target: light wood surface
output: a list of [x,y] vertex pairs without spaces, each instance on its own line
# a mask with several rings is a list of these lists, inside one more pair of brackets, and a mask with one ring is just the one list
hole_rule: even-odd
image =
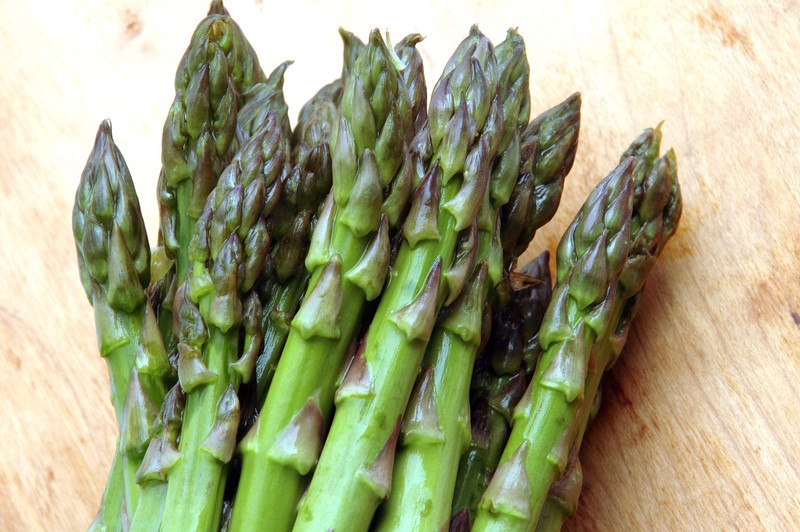
[[[430,87],[453,49],[475,21],[497,43],[509,26],[518,26],[527,43],[532,70],[534,112],[541,111],[578,89],[584,95],[581,143],[559,213],[528,251],[551,249],[585,197],[640,129],[665,119],[664,143],[677,149],[685,206],[682,226],[652,276],[623,357],[604,382],[604,410],[588,433],[582,456],[586,486],[571,530],[791,529],[800,524],[800,149],[800,4],[793,0],[770,2],[546,2],[483,0],[447,4],[430,1],[328,3],[320,1],[267,2],[230,0],[228,7],[258,50],[265,70],[290,57],[296,61],[287,74],[286,93],[293,116],[318,87],[336,76],[340,62],[339,24],[364,35],[373,26],[388,28],[395,39],[413,30],[428,36],[421,46]],[[132,169],[152,240],[157,230],[155,190],[163,118],[172,98],[174,70],[196,23],[205,15],[205,2],[99,1],[2,2],[0,20],[0,438],[0,530],[71,530],[84,528],[94,515],[111,460],[115,431],[104,362],[97,356],[92,313],[79,282],[70,225],[74,190],[100,120],[111,117],[116,139]]]

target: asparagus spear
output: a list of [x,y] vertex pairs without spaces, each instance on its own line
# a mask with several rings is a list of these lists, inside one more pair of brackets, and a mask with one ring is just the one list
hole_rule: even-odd
[[[548,487],[564,468],[570,444],[570,410],[581,395],[585,373],[585,363],[594,345],[607,327],[608,313],[613,303],[617,281],[629,247],[631,210],[633,191],[631,175],[635,159],[628,159],[599,184],[589,197],[562,239],[558,251],[558,282],[539,334],[540,343],[544,350],[528,392],[515,411],[514,426],[499,466],[480,503],[474,528],[478,530],[493,529],[528,529],[539,514]],[[551,478],[543,489],[537,478]],[[534,412],[530,408],[533,401],[541,406]],[[530,420],[522,418],[529,411]]]
[[304,476],[313,468],[322,445],[324,426],[332,408],[334,388],[345,354],[357,331],[365,302],[379,296],[388,269],[389,251],[388,219],[381,214],[383,190],[393,190],[393,182],[401,179],[410,180],[411,167],[403,151],[404,142],[413,134],[411,111],[413,107],[397,73],[403,66],[397,56],[385,44],[378,31],[373,31],[366,47],[356,61],[346,82],[332,143],[333,189],[320,214],[305,262],[312,274],[304,301],[295,317],[260,416],[241,444],[242,472],[231,520],[231,530],[250,530],[267,521],[274,530],[290,529],[305,482]]
[[[457,318],[461,311],[456,307],[445,317],[434,334],[423,365],[432,368],[431,394],[434,399],[435,412],[441,432],[436,441],[421,441],[414,437],[405,438],[397,460],[394,494],[390,498],[382,523],[387,529],[442,528],[448,523],[455,486],[458,460],[469,443],[469,421],[464,421],[463,412],[468,412],[468,390],[481,329],[480,313],[475,315],[472,343],[464,341],[467,322]],[[566,174],[571,166],[577,143],[580,99],[575,95],[534,121],[537,126],[525,132],[524,152],[520,152],[519,125],[526,126],[528,107],[522,109],[523,116],[515,121],[528,93],[527,79],[528,72],[522,39],[512,30],[506,40],[498,46],[498,57],[502,58],[500,66],[500,87],[508,88],[503,111],[512,125],[505,135],[507,148],[495,165],[495,174],[492,180],[493,206],[498,209],[513,193],[497,184],[528,182],[534,174]],[[491,258],[495,261],[494,274],[485,284],[471,282],[470,286],[483,293],[472,298],[486,298],[490,287],[499,286],[502,269],[502,251],[497,244],[499,233],[492,239],[489,232],[481,232],[477,253],[480,259]],[[495,296],[487,300],[486,314],[490,320],[493,307],[503,302]],[[556,125],[566,134],[539,139],[541,131],[552,131]],[[502,175],[508,172],[509,159],[515,162],[514,173],[510,179]],[[557,152],[563,156],[556,160],[546,160],[543,153]],[[554,212],[559,202],[548,199],[542,203]],[[407,417],[417,408],[416,398],[410,402]],[[547,212],[537,220],[543,223],[553,215]],[[548,193],[560,196],[560,189],[548,189]],[[535,227],[527,233],[534,235]]]
[[[507,205],[501,209],[501,221],[503,252],[507,267],[512,269],[519,253],[525,249],[539,227],[551,219],[560,201],[564,179],[573,164],[578,139],[580,122],[580,96],[577,92],[560,104],[537,117],[525,128],[520,142],[523,161],[520,173]],[[474,519],[478,500],[499,460],[499,455],[510,431],[510,414],[517,402],[533,369],[534,360],[526,360],[527,374],[514,374],[509,380],[502,376],[502,362],[497,359],[492,366],[495,371],[501,372],[491,383],[492,410],[486,404],[478,403],[474,412],[473,432],[477,431],[467,454],[462,461],[453,509],[454,513],[466,507],[468,511],[467,523]],[[527,321],[525,331],[515,331],[530,339],[536,334],[541,317],[534,315]],[[538,340],[532,339],[532,345],[526,343],[524,351],[527,359],[536,358]],[[500,324],[498,330],[507,330],[507,325]],[[507,421],[502,416],[508,410]]]
[[221,1],[214,0],[208,16],[198,25],[177,70],[175,82],[176,94],[165,123],[162,141],[162,171],[159,179],[158,192],[161,214],[160,235],[167,253],[176,258],[176,287],[184,281],[190,264],[188,249],[194,226],[203,209],[206,197],[215,186],[221,171],[230,161],[237,149],[235,138],[238,108],[243,104],[238,97],[256,84],[266,80],[254,52],[239,28],[224,8]]
[[[257,406],[262,405],[290,329],[290,325],[307,285],[309,275],[302,263],[308,249],[310,233],[321,204],[331,187],[332,175],[329,141],[336,117],[336,108],[341,98],[342,81],[339,79],[321,88],[303,107],[293,134],[293,159],[295,163],[273,219],[271,230],[278,241],[274,248],[264,275],[258,282],[263,309],[263,323],[264,341],[256,364]],[[364,44],[351,33],[340,30],[344,44],[343,76],[352,68],[353,56],[357,50],[363,50]]]
[[502,136],[502,107],[497,97],[497,66],[493,45],[474,27],[446,66],[442,77],[434,88],[429,111],[429,128],[434,157],[429,170],[416,191],[403,229],[403,238],[388,285],[377,309],[362,349],[353,360],[337,393],[336,414],[315,474],[299,508],[295,530],[366,530],[381,499],[385,498],[390,488],[395,445],[399,434],[401,416],[409,397],[437,313],[446,296],[456,298],[467,278],[456,272],[470,271],[474,252],[455,255],[460,231],[475,238],[476,217],[487,192],[493,156]]
[[483,315],[491,312],[490,306],[485,306],[489,288],[501,280],[502,252],[499,248],[499,226],[494,223],[493,214],[510,197],[509,188],[516,182],[520,160],[519,125],[528,123],[529,105],[520,112],[521,102],[529,97],[529,70],[522,39],[511,31],[508,38],[495,49],[498,62],[498,100],[503,101],[502,136],[498,147],[501,155],[494,161],[493,178],[478,217],[486,223],[479,224],[477,254],[480,260],[463,292],[447,309],[436,325],[423,361],[423,371],[408,407],[401,433],[401,443],[394,468],[391,495],[378,521],[377,529],[440,529],[448,522],[458,460],[468,439],[468,390],[473,361],[481,340]]
[[[196,225],[189,252],[192,263],[191,273],[178,298],[179,355],[178,372],[181,385],[187,396],[179,447],[180,459],[168,470],[168,486],[161,530],[212,530],[219,526],[226,469],[234,451],[239,418],[238,385],[252,377],[255,358],[260,347],[260,303],[252,288],[263,267],[270,244],[267,222],[280,194],[290,154],[285,152],[286,142],[276,114],[270,111],[266,117],[264,125],[250,138],[223,173]],[[240,340],[243,347],[239,357]]]
[[622,157],[637,156],[637,164],[633,173],[635,196],[631,232],[631,246],[617,289],[618,295],[612,316],[610,332],[596,350],[594,356],[595,364],[588,367],[584,396],[576,414],[578,431],[573,444],[566,470],[560,479],[552,484],[536,528],[543,530],[559,530],[565,519],[574,514],[582,483],[582,476],[578,454],[587,426],[599,407],[599,386],[603,373],[615,363],[624,347],[631,324],[639,306],[640,296],[648,276],[665,245],[677,228],[682,208],[682,202],[677,176],[677,167],[674,152],[670,149],[664,157],[658,158],[661,135],[660,128],[644,130]]
[[130,515],[137,504],[138,489],[130,472],[135,470],[137,454],[147,442],[148,415],[146,411],[136,409],[137,401],[128,396],[132,373],[137,376],[132,390],[135,398],[148,401],[147,394],[168,370],[169,366],[152,310],[146,300],[143,288],[148,282],[150,250],[135,188],[124,158],[114,142],[110,122],[106,120],[100,126],[76,194],[72,220],[82,284],[94,308],[99,350],[108,363],[111,386],[111,399],[115,409],[120,435],[112,468],[95,525],[99,529],[117,530],[123,526],[123,513]]
[[[463,521],[466,531],[474,517],[478,502],[497,465],[511,429],[511,416],[514,408],[524,392],[527,380],[534,369],[540,350],[536,335],[551,294],[549,263],[549,253],[545,252],[522,269],[522,274],[535,281],[512,292],[508,306],[494,315],[488,347],[476,362],[471,389],[471,439],[468,450],[461,458],[453,499],[451,530],[460,530],[454,527]],[[460,520],[455,518],[460,512],[464,514]]]
[[[628,223],[630,236],[622,254],[617,251],[608,254],[614,263],[614,269],[601,261],[594,264],[582,258],[574,262],[582,247],[582,234],[591,233],[591,210],[582,213],[590,223],[578,219],[569,229],[559,248],[559,282],[540,334],[540,340],[545,352],[537,368],[536,376],[515,414],[514,429],[503,457],[504,461],[484,496],[478,518],[481,528],[528,528],[539,519],[550,487],[565,471],[570,453],[585,424],[580,415],[582,404],[586,417],[594,401],[599,377],[611,361],[602,359],[603,346],[613,336],[629,293],[626,285],[640,289],[655,258],[642,262],[639,250],[643,246],[654,252],[660,249],[674,230],[680,210],[680,196],[674,176],[657,178],[648,170],[658,150],[657,143],[637,142],[625,155],[620,167],[633,176],[629,181],[632,215]],[[600,299],[598,286],[606,291],[600,306],[588,315],[579,309]],[[598,272],[617,275],[617,281],[603,287]],[[650,194],[639,184],[645,182],[642,174],[655,177]],[[576,275],[582,262],[589,276]],[[661,166],[669,165],[667,156]],[[593,231],[605,239],[596,227]],[[536,441],[530,439],[536,430]],[[520,496],[526,490],[530,497]],[[666,228],[662,239],[661,228]]]

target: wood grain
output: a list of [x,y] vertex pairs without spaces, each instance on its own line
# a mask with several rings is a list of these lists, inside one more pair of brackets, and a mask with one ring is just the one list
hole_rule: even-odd
[[[533,69],[534,111],[540,111],[579,89],[584,96],[581,144],[559,213],[532,245],[530,254],[553,246],[590,189],[603,177],[638,130],[666,118],[664,142],[677,150],[685,202],[683,224],[653,274],[624,356],[604,382],[604,410],[589,432],[582,456],[585,478],[584,495],[570,529],[712,529],[787,530],[800,523],[800,384],[800,130],[800,6],[797,2],[585,1],[557,2],[481,0],[451,4],[413,0],[401,2],[359,1],[343,6],[317,1],[265,3],[241,0],[227,4],[259,52],[265,69],[289,57],[297,61],[287,74],[286,93],[292,112],[338,71],[340,48],[336,29],[340,24],[363,35],[373,26],[387,27],[396,38],[414,30],[427,36],[421,47],[431,85],[452,50],[474,21],[497,42],[508,26],[518,26],[526,40]],[[202,2],[52,0],[45,2],[2,2],[0,80],[0,295],[0,527],[4,530],[68,530],[85,528],[96,509],[110,462],[115,434],[104,363],[96,354],[92,313],[79,283],[69,222],[74,191],[98,123],[108,115],[136,181],[151,236],[157,229],[155,191],[162,120],[172,98],[172,75],[195,24],[206,13]]]

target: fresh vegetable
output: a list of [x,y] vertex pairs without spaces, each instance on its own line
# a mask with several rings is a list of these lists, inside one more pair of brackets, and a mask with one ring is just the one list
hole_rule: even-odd
[[551,290],[547,251],[520,271],[514,269],[538,229],[554,216],[577,151],[582,98],[577,93],[530,121],[530,69],[522,36],[513,29],[496,48],[475,26],[456,48],[428,98],[418,34],[409,35],[393,46],[375,29],[366,43],[344,29],[342,76],[322,87],[301,109],[293,129],[283,91],[289,60],[265,76],[255,52],[220,0],[213,0],[208,16],[197,26],[175,76],[175,97],[164,126],[158,194],[161,221],[157,246],[151,250],[130,173],[112,137],[109,121],[102,123],[76,193],[73,226],[82,283],[94,308],[100,354],[107,359],[119,437],[100,510],[90,529],[119,531],[304,530],[558,530],[574,511],[583,481],[579,452],[588,424],[599,408],[601,376],[619,357],[649,273],[680,220],[681,199],[674,152],[659,156],[661,129],[646,129],[626,151],[619,166],[594,189],[558,246],[556,286]]
[[[477,256],[480,261],[468,286],[456,302],[445,310],[437,323],[422,364],[423,371],[404,417],[401,445],[396,456],[392,493],[378,525],[383,529],[440,529],[446,526],[450,516],[459,459],[470,443],[469,412],[469,388],[474,362],[481,342],[482,320],[490,320],[498,298],[489,297],[491,288],[502,282],[503,251],[499,244],[499,223],[495,235],[479,230]],[[527,108],[522,119],[506,121],[513,126],[507,129],[507,137],[516,148],[507,148],[503,157],[513,157],[518,163],[514,168],[521,177],[509,180],[519,186],[528,182],[534,173],[555,173],[565,175],[572,163],[577,142],[579,99],[573,97],[534,121],[537,127],[527,129],[524,155],[509,155],[510,151],[519,150],[519,128],[527,125]],[[524,47],[519,36],[511,32],[508,39],[497,47],[499,57],[507,56],[508,47],[516,48],[516,55],[500,65],[501,87],[511,89],[506,96],[517,104],[503,106],[512,118],[517,114],[522,94],[529,94],[527,83],[520,83],[519,79],[527,79],[527,68],[519,69],[519,78],[506,77],[507,70],[524,62]],[[539,143],[539,132],[562,131],[565,122],[570,125],[567,135],[549,135]],[[497,174],[507,170],[502,159],[496,166],[492,184],[507,180]],[[542,154],[551,152],[565,156],[544,167]],[[511,194],[504,192],[493,202],[500,207]],[[426,425],[430,437],[420,438],[419,422]],[[554,211],[558,202],[542,201]],[[560,189],[550,188],[548,192],[560,195]],[[495,265],[494,277],[488,265],[493,261]],[[421,415],[429,419],[418,420]]]
[[565,478],[569,456],[577,451],[576,438],[582,437],[603,372],[614,362],[625,340],[631,312],[656,258],[676,229],[681,210],[681,200],[673,152],[657,160],[660,134],[646,131],[623,155],[623,161],[592,193],[562,239],[558,251],[557,284],[538,336],[543,350],[534,378],[514,414],[514,427],[496,472],[480,503],[474,530],[527,530],[536,524],[553,486],[552,499],[563,501],[568,508],[581,489],[575,486],[578,468],[573,466]]
[[[474,27],[447,64],[443,75],[434,87],[428,115],[433,157],[429,169],[415,193],[403,230],[403,237],[388,285],[381,299],[365,339],[337,392],[337,410],[317,468],[299,508],[295,530],[339,529],[346,530],[365,530],[380,502],[390,491],[394,456],[403,414],[439,309],[446,299],[455,300],[467,280],[474,254],[456,254],[459,237],[475,240],[478,213],[486,197],[494,155],[503,133],[503,111],[501,101],[496,97],[498,81],[497,64],[493,45]],[[490,229],[495,215],[490,212],[483,219]]]
[[259,418],[239,446],[242,456],[242,472],[231,520],[231,530],[250,530],[267,521],[274,531],[291,528],[298,503],[306,486],[305,476],[314,468],[324,440],[324,430],[332,409],[335,385],[347,352],[358,330],[365,302],[376,298],[381,292],[388,269],[390,250],[388,217],[381,211],[387,189],[390,197],[399,186],[398,181],[411,181],[411,158],[405,146],[413,136],[413,105],[399,72],[407,67],[375,29],[354,64],[346,81],[331,144],[333,179],[332,191],[319,216],[304,263],[312,274],[306,296],[294,319]]
[[551,294],[551,284],[548,252],[544,252],[520,271],[526,277],[517,282],[527,283],[512,292],[508,305],[494,316],[487,346],[475,364],[470,392],[471,439],[467,450],[461,458],[453,497],[451,530],[468,530],[477,509],[477,505],[497,465],[511,430],[511,416],[514,408],[521,397],[541,351],[536,335]]
[[134,475],[149,439],[149,429],[154,407],[151,397],[161,395],[161,379],[170,369],[154,313],[143,290],[149,279],[150,250],[137,196],[127,164],[113,140],[110,121],[104,121],[100,126],[76,194],[72,222],[81,277],[86,293],[94,308],[99,350],[108,363],[111,386],[111,399],[116,412],[120,437],[100,510],[95,522],[98,529],[115,530],[121,527],[138,503],[139,489],[134,480]]

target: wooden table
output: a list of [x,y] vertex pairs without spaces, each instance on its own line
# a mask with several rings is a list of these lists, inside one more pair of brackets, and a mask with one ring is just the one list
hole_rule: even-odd
[[[268,68],[289,57],[296,61],[287,74],[286,93],[293,115],[317,87],[338,75],[340,56],[338,24],[365,35],[373,24],[389,28],[395,39],[412,30],[428,35],[421,46],[431,87],[445,60],[474,21],[498,43],[509,26],[517,26],[527,41],[532,70],[534,113],[580,89],[584,97],[581,144],[559,213],[528,251],[552,248],[590,189],[604,176],[639,129],[664,120],[664,144],[677,150],[685,204],[682,226],[653,273],[624,356],[604,382],[604,410],[589,432],[582,456],[586,481],[580,507],[570,529],[787,529],[800,522],[800,178],[800,69],[800,4],[792,0],[769,2],[544,2],[477,0],[448,6],[430,1],[355,2],[347,8],[310,0],[282,3],[241,0],[228,3]],[[79,283],[70,225],[73,194],[98,124],[105,117],[113,118],[115,136],[135,177],[152,240],[158,227],[155,191],[163,118],[172,98],[172,75],[195,24],[205,15],[204,5],[191,2],[67,0],[43,2],[4,2],[0,22],[0,236],[0,527],[4,530],[83,529],[95,513],[112,455],[115,420],[108,400],[106,367],[96,353],[92,312]]]

